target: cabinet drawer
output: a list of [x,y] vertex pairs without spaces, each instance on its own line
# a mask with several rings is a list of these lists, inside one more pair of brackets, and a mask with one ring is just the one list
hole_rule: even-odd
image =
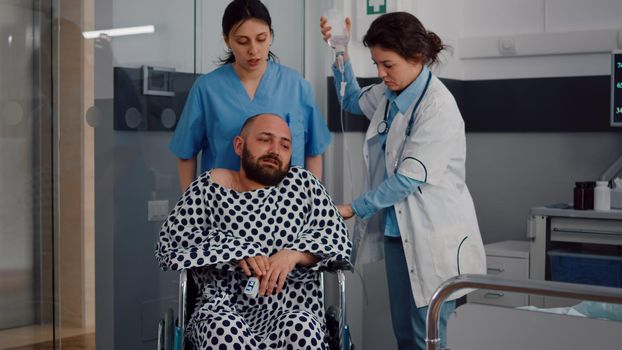
[[622,226],[619,220],[591,219],[581,219],[573,218],[553,217],[550,221],[550,235],[551,241],[573,242],[603,244],[618,245],[622,244]]
[[524,306],[528,304],[528,296],[524,294],[508,292],[503,291],[487,290],[482,289],[473,292],[468,295],[467,300],[470,303],[475,303],[482,304],[503,306],[514,307]]
[[527,259],[509,257],[491,256],[490,255],[486,257],[487,263],[487,274],[509,279],[513,279],[517,280],[528,279],[528,274],[529,268]]
[[[529,268],[527,259],[505,257],[493,256],[487,256],[487,274],[493,275],[508,279],[519,280],[528,279],[528,274]],[[527,305],[528,298],[527,294],[482,289],[473,292],[468,295],[468,302],[514,307]]]

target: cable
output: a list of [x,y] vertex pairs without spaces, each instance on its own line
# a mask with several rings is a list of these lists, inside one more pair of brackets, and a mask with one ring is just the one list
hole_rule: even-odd
[[[344,153],[347,159],[348,172],[351,179],[353,176],[352,163],[347,141],[346,140],[345,129],[344,110],[343,105],[347,83],[345,76],[345,72],[344,51],[336,51],[336,63],[338,70],[341,74],[341,79],[338,92],[340,100],[340,115],[341,129],[344,140]],[[363,298],[366,305],[368,305],[369,301],[366,284],[360,269],[353,265],[353,271],[359,278],[361,282],[363,291]],[[353,201],[355,195],[353,181],[349,181],[349,188],[351,196],[351,200]],[[367,182],[367,172],[363,172],[364,175],[363,182]]]
[[[344,111],[343,104],[345,96],[345,92],[347,84],[345,77],[344,51],[336,51],[336,63],[338,70],[341,74],[341,80],[339,85],[340,87],[339,91],[340,105],[340,117],[341,129],[344,140],[344,154],[347,160],[348,174],[352,179],[353,175],[351,156],[348,147],[348,142],[346,141],[345,126]],[[352,201],[355,195],[353,184],[353,181],[349,181],[349,188]]]
[[340,89],[339,93],[343,102],[343,99],[345,95],[345,90],[347,82],[345,80],[345,68],[344,57],[344,53],[343,51],[339,51],[336,53],[337,67],[341,75]]
[[465,236],[460,243],[459,246],[457,250],[457,270],[459,276],[460,274],[460,262],[459,260],[460,252],[462,245],[468,237],[469,236]]

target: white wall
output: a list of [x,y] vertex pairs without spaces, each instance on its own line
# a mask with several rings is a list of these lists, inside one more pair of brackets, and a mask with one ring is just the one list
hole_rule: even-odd
[[[619,34],[615,33],[612,38],[602,31],[616,31],[622,29],[619,16],[622,11],[622,2],[615,0],[525,0],[468,0],[413,1],[389,0],[389,6],[393,5],[392,9],[407,10],[413,13],[423,22],[427,29],[436,32],[452,49],[442,54],[443,64],[435,71],[442,77],[468,80],[537,77],[596,75],[609,74],[608,57],[607,52],[620,45],[615,39]],[[516,37],[525,39],[527,44],[539,41],[548,34],[568,35],[566,39],[571,41],[576,36],[576,54],[529,56],[521,56],[521,46],[517,47],[518,57],[507,56],[495,58],[467,59],[460,59],[461,52],[474,50],[464,45],[469,43],[468,39],[478,39],[496,43],[499,37]],[[358,39],[356,31],[351,40],[350,51],[355,72],[360,76],[375,76],[376,72],[367,50]],[[353,0],[335,0],[336,6],[341,9],[345,15],[357,19],[358,2]],[[601,52],[595,52],[587,48],[584,37],[581,33],[586,31],[594,35],[588,39],[610,43],[611,47],[601,46]]]
[[[571,202],[573,181],[594,180],[617,157],[622,149],[622,135],[618,132],[598,133],[501,133],[472,133],[467,135],[467,181],[475,200],[484,240],[490,242],[508,239],[524,239],[525,223],[530,207],[558,202]],[[525,45],[538,41],[541,36],[554,33],[577,36],[577,52],[585,49],[581,34],[585,30],[594,35],[594,40],[599,40],[599,30],[620,28],[622,24],[619,19],[622,14],[622,2],[613,0],[584,0],[562,1],[541,0],[521,1],[502,1],[476,0],[463,3],[461,38],[475,37],[490,38],[527,34]],[[581,53],[540,55],[534,56],[471,58],[462,60],[463,80],[537,77],[554,77],[600,75],[609,75],[611,71],[609,52],[587,52]],[[615,50],[618,42],[612,41],[606,50]],[[520,54],[521,47],[517,45],[516,51]],[[530,98],[527,91],[524,98]]]
[[[461,38],[478,40],[463,40],[462,44],[484,45],[485,41],[492,43],[499,37],[514,37],[518,40],[516,50],[519,55],[521,50],[532,45],[542,45],[540,50],[545,51],[548,47],[539,43],[549,35],[557,34],[568,40],[576,39],[574,43],[577,53],[560,55],[550,54],[525,57],[515,57],[477,58],[464,60],[463,79],[470,80],[481,79],[539,77],[598,75],[610,74],[608,51],[616,49],[619,44],[615,41],[616,31],[622,27],[619,17],[622,12],[622,2],[614,0],[597,0],[593,1],[579,0],[566,1],[552,0],[508,1],[476,0],[463,3],[464,9],[462,20]],[[597,53],[595,49],[588,49],[589,43],[602,40],[609,44],[601,45]],[[611,38],[602,30],[612,30]],[[556,44],[547,42],[551,47]]]
[[[618,0],[436,0],[399,1],[392,2],[400,9],[408,9],[421,20],[428,29],[437,33],[453,49],[442,54],[442,65],[433,69],[441,77],[466,80],[610,75],[609,51],[617,48],[617,30],[622,27],[622,2]],[[597,133],[467,133],[467,183],[473,195],[483,236],[485,242],[525,238],[526,220],[531,207],[570,200],[574,181],[594,180],[622,152],[622,134],[618,132]],[[383,266],[377,264],[363,268],[368,301],[364,301],[361,283],[355,277],[348,281],[355,290],[351,296],[349,310],[362,310],[361,319],[350,317],[357,348],[365,350],[395,348],[391,331]],[[326,181],[337,200],[349,200],[350,194],[345,185],[350,181],[344,159],[352,157],[354,169],[360,169],[359,157],[351,153],[360,151],[362,136],[355,132],[336,136],[325,160]],[[330,74],[331,52],[322,45],[316,18],[308,18],[307,46],[323,52],[320,60],[317,52],[307,55],[307,61],[314,57],[313,68],[307,64],[306,71],[313,84],[319,102],[325,104],[325,94],[335,93],[333,89],[326,90],[325,77]],[[360,77],[375,77],[376,73],[367,49],[353,37],[350,48],[355,73]],[[499,37],[515,37],[516,55],[491,57],[485,53],[491,44],[496,49]],[[346,15],[353,16],[360,1],[350,0],[336,1]],[[329,5],[317,3],[307,6],[307,15],[323,13]],[[565,46],[546,45],[550,35],[558,35],[571,43]],[[526,47],[535,46],[545,55],[522,55]],[[344,151],[344,142],[349,144],[349,153]],[[590,46],[590,41],[599,42],[596,46]],[[549,52],[558,48],[564,52]],[[471,57],[465,58],[467,51]]]

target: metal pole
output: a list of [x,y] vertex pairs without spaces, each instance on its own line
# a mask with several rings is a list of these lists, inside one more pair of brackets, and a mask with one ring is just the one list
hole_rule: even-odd
[[[180,276],[178,300],[178,326],[181,330],[180,350],[184,350],[184,341],[183,336],[185,333],[185,326],[187,298],[187,288],[188,270],[181,270]],[[177,332],[177,330],[174,331]]]
[[622,304],[622,288],[617,288],[536,280],[509,280],[487,275],[471,275],[467,274],[454,277],[446,281],[437,288],[430,302],[426,319],[427,328],[426,335],[426,350],[440,350],[440,340],[438,332],[439,322],[438,318],[443,302],[453,293],[462,289],[485,289],[542,295],[612,303]]
[[346,312],[346,304],[345,275],[343,271],[337,270],[338,283],[339,293],[339,313],[340,311],[339,320],[339,341],[340,349],[342,350],[345,348],[349,347],[349,339],[344,339],[345,334],[344,330],[347,325]]

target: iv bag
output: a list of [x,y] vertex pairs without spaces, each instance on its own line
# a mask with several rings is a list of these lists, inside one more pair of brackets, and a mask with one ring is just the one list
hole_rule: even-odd
[[349,41],[349,34],[346,29],[345,18],[341,12],[336,9],[331,9],[326,12],[325,17],[327,18],[328,24],[331,28],[331,36],[328,40],[328,44],[337,51],[344,51]]

